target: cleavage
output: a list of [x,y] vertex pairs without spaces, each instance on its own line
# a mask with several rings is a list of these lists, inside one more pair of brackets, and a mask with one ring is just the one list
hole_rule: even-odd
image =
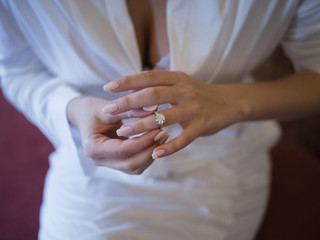
[[138,45],[140,56],[143,68],[149,68],[153,69],[160,60],[162,58],[169,54],[169,47],[166,24],[166,0],[138,0],[140,1],[132,0],[127,0],[127,6],[131,20],[133,24]]

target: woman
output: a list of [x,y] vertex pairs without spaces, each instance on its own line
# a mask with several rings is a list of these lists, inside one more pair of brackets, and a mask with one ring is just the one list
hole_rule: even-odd
[[[286,119],[302,117],[319,112],[320,98],[320,57],[319,2],[315,0],[273,1],[183,1],[179,0],[157,1],[49,1],[9,1],[1,0],[1,47],[0,52],[2,88],[8,99],[42,130],[55,146],[55,152],[50,155],[50,168],[47,176],[41,213],[39,239],[253,239],[262,217],[268,192],[269,174],[268,151],[278,138],[280,130],[272,119]],[[269,83],[253,83],[250,72],[266,58],[280,42],[300,73]]]

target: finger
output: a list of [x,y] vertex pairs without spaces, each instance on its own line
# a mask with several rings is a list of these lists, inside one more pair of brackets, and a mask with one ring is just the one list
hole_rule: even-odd
[[133,89],[128,92],[132,93],[142,90],[140,89]]
[[147,88],[131,94],[125,96],[115,100],[109,103],[102,109],[105,114],[116,114],[134,109],[139,109],[147,105],[149,106],[161,104],[166,103],[175,103],[184,98],[183,91],[180,90],[173,87],[169,87],[165,86],[166,87],[159,87]]
[[124,159],[128,158],[133,155],[150,147],[155,142],[154,138],[161,130],[157,129],[146,133],[141,136],[125,140],[118,139],[111,139],[102,134],[95,134],[88,137],[84,142],[84,150],[87,156],[91,158],[96,160],[107,159]]
[[[144,151],[133,156],[132,158],[127,160],[125,165],[124,166],[127,171],[126,172],[126,173],[131,174],[140,174],[153,163],[154,159],[152,157],[152,153],[155,147],[162,144],[168,139],[169,135],[166,131],[161,131],[155,138],[156,143],[152,146]],[[129,164],[128,160],[131,162]]]
[[102,113],[101,116],[102,121],[106,123],[114,123],[120,121],[124,119],[137,118],[143,118],[153,113],[149,111],[145,111],[141,109],[137,109],[135,110],[131,110],[118,114],[106,114]]
[[153,160],[151,156],[152,152],[156,146],[165,142],[169,136],[165,131],[161,131],[156,137],[158,139],[153,145],[146,149],[142,151],[137,153],[130,157],[125,159],[108,159],[102,160],[100,161],[100,165],[105,166],[124,172],[128,174],[140,174],[148,167],[152,164]]
[[156,104],[157,105],[148,106],[144,106],[142,109],[145,111],[149,112],[153,112],[157,110],[158,109],[158,105]]
[[[145,106],[142,108],[144,111],[151,112],[156,111],[158,107],[158,105],[154,105],[150,106]],[[131,92],[129,93],[132,93],[140,91],[142,89],[134,89],[129,91]]]
[[[156,123],[154,114],[151,114],[148,116],[140,119],[123,125],[116,131],[118,136],[130,136],[148,131],[152,130],[153,129],[159,128],[159,125]],[[173,124],[186,121],[192,118],[194,118],[194,115],[192,111],[188,111],[188,106],[182,105],[175,107],[158,112],[159,114],[163,114],[165,117],[165,123],[162,125],[163,127],[172,125]]]
[[140,174],[148,167],[152,164],[154,160],[151,155],[154,149],[154,148],[159,145],[155,143],[153,145],[143,151],[140,152],[134,155],[127,159],[125,159],[121,161],[117,161],[117,169],[128,174],[135,175]]
[[163,157],[174,153],[182,149],[192,142],[197,136],[196,132],[195,132],[194,128],[189,127],[183,130],[180,135],[168,142],[154,149],[152,156],[154,159]]
[[166,71],[143,71],[143,72],[136,74],[123,77],[113,80],[104,86],[104,90],[107,91],[116,92],[120,92],[135,89],[140,89],[148,87],[160,86],[170,86],[176,83],[177,81],[177,77],[179,74],[178,72]]
[[[148,112],[152,112],[157,110],[158,106],[159,105],[153,105],[151,106],[146,106],[142,107],[143,110]],[[134,89],[132,90],[128,91],[131,93],[132,93],[140,91],[142,89]]]

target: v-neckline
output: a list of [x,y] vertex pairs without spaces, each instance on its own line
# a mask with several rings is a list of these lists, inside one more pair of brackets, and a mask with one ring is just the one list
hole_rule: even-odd
[[[144,70],[143,61],[143,57],[140,53],[138,42],[133,22],[130,16],[128,5],[126,0],[118,0],[114,7],[116,8],[114,12],[110,12],[113,20],[115,32],[124,50],[128,56],[131,63],[134,68],[135,74]],[[168,19],[168,4],[169,0],[167,0],[166,11],[166,31],[167,33],[169,53],[167,55],[163,56],[159,59],[155,65],[156,66],[163,58],[167,57],[171,58],[171,48],[169,31],[168,26],[169,28]],[[128,33],[125,33],[125,38],[122,33],[117,32],[115,24],[121,24],[122,29],[126,24],[127,26]],[[122,13],[120,17],[117,13]],[[121,17],[123,21],[119,21]]]

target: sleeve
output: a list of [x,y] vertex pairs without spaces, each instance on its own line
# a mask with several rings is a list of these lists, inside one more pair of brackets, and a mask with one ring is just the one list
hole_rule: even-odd
[[29,47],[18,28],[13,18],[2,1],[0,3],[0,66],[1,88],[6,98],[33,123],[39,128],[56,147],[66,141],[72,141],[69,125],[66,114],[66,108],[69,101],[74,98],[80,95],[78,91],[65,83],[60,77],[56,77],[49,73]]
[[320,73],[320,0],[303,0],[300,4],[294,17],[283,39],[282,45],[284,50],[288,56],[292,61],[297,72],[306,71],[310,71]]

